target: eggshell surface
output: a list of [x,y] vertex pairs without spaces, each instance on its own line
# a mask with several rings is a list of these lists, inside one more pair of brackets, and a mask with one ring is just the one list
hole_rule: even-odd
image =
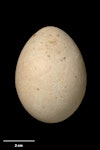
[[17,63],[15,75],[15,84],[18,96],[23,106],[29,114],[38,120],[47,123],[57,123],[62,121],[66,119],[72,115],[78,108],[81,103],[86,91],[86,79],[87,81],[85,65],[80,51],[80,50],[70,36],[62,30],[57,27],[51,26],[47,26],[37,31],[26,43],[21,52]]

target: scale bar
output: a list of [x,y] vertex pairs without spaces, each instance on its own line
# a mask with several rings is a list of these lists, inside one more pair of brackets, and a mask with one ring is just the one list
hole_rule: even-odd
[[3,142],[35,142],[35,140],[3,140]]

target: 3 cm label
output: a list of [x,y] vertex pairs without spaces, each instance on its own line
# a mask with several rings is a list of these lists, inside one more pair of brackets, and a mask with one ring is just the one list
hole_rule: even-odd
[[14,144],[14,147],[23,147],[23,144]]

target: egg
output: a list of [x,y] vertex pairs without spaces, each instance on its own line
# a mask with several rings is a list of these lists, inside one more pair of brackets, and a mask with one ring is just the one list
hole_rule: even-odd
[[53,26],[47,26],[40,29],[34,34],[30,38],[26,43],[23,48],[19,56],[18,61],[16,66],[15,77],[15,84],[17,93],[19,98],[22,105],[25,109],[31,116],[39,121],[46,123],[56,123],[61,122],[70,117],[77,110],[81,103],[86,91],[87,77],[85,64],[80,51],[78,47],[70,36],[61,29],[57,27]]

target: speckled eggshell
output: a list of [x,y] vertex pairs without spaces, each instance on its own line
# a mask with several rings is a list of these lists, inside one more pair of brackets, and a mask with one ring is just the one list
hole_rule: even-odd
[[48,26],[41,29],[34,34],[27,42],[23,48],[19,57],[16,68],[15,79],[15,83],[18,96],[23,106],[29,114],[38,120],[47,123],[55,123],[60,122],[66,119],[70,116],[76,111],[83,99],[86,89],[86,71],[84,62],[80,51],[75,43],[67,33],[60,29],[56,27],[52,26]]

